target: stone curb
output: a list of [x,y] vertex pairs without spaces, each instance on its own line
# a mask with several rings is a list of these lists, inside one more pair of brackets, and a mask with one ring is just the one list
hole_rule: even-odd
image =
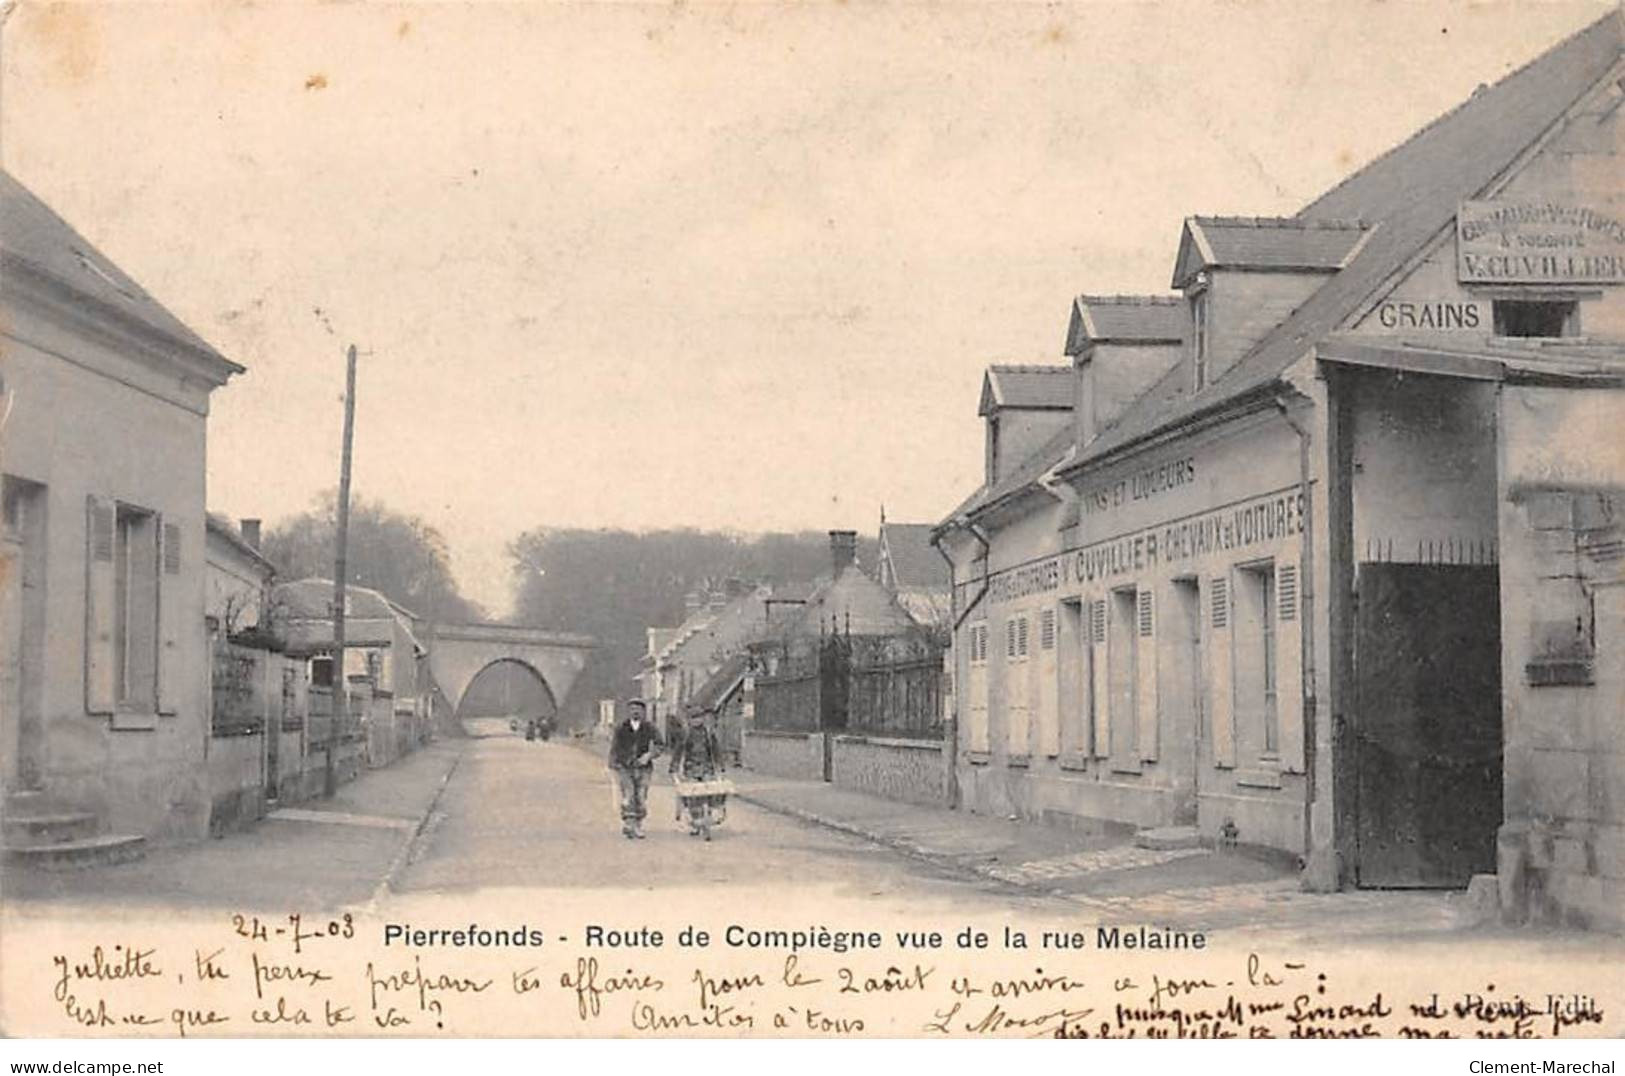
[[1011,881],[996,875],[983,865],[927,850],[902,838],[894,837],[857,825],[800,808],[776,802],[757,794],[736,791],[735,797],[769,812],[817,825],[883,846],[915,860],[949,871],[970,873],[983,880],[1023,890],[1048,893],[1049,890]]
[[440,779],[433,796],[419,818],[409,838],[403,843],[378,883],[365,907],[369,914],[374,912],[391,891],[394,883],[411,859],[414,851],[422,839],[452,777],[458,768],[466,750],[466,743],[460,743],[448,767]]

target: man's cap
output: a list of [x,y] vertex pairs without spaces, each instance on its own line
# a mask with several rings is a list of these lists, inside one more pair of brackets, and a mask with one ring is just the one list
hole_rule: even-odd
[[647,705],[645,701],[641,699],[633,699],[628,702],[629,707],[647,708]]

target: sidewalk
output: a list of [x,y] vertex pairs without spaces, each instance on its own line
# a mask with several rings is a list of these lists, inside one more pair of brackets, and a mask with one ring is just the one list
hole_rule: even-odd
[[1295,871],[1245,853],[1204,848],[1155,850],[1136,847],[1130,837],[1103,836],[1035,822],[1024,822],[891,801],[822,783],[779,778],[743,770],[729,771],[738,798],[761,808],[860,837],[950,872],[967,874],[1032,895],[1042,894],[1089,909],[1101,922],[1151,923],[1190,927],[1299,932],[1324,936],[1328,930],[1347,935],[1455,931],[1472,924],[1474,917],[1458,893],[1367,891],[1316,894],[1302,891]]
[[363,905],[374,899],[404,864],[413,839],[428,824],[436,801],[463,753],[466,740],[436,740],[385,768],[365,771],[330,798],[317,798],[274,810],[247,830],[217,838],[151,848],[144,859],[131,863],[63,871],[7,870],[1,895],[10,911],[36,904],[51,909],[113,901],[123,906],[220,906],[235,912],[313,913]]

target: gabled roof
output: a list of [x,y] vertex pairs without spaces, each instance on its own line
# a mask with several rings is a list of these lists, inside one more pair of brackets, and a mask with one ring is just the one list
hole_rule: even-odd
[[1371,230],[1350,261],[1220,378],[1199,392],[1184,391],[1185,379],[1165,393],[1161,384],[1133,403],[1119,420],[1060,469],[1066,475],[1163,430],[1265,391],[1321,338],[1350,320],[1452,224],[1459,202],[1479,196],[1618,63],[1625,34],[1625,15],[1616,9],[1490,87],[1481,90],[1305,207],[1299,218],[1368,221]]
[[1333,272],[1343,267],[1358,248],[1367,228],[1359,222],[1308,218],[1238,217],[1214,217],[1192,216],[1185,220],[1171,286],[1182,290],[1202,271],[1219,268],[1277,271]]
[[846,566],[836,575],[822,581],[795,618],[768,634],[776,638],[815,637],[835,631],[863,636],[882,636],[903,634],[916,630],[918,625],[892,594],[854,562]]
[[878,541],[884,574],[888,564],[890,574],[898,590],[925,587],[949,587],[949,573],[947,564],[931,543],[932,524],[910,524],[882,522]]
[[1091,343],[1161,344],[1182,343],[1185,330],[1184,300],[1179,296],[1125,295],[1099,296],[1081,295],[1074,300],[1064,352],[1068,356],[1077,356]]
[[87,300],[93,306],[134,323],[213,367],[222,383],[230,374],[244,372],[244,367],[225,358],[178,319],[13,176],[0,169],[0,251],[8,272],[21,268],[45,278]]
[[657,655],[655,661],[658,668],[686,661],[707,663],[719,655],[730,654],[741,649],[767,631],[767,601],[776,592],[764,584],[735,597],[720,609],[703,610],[683,625],[678,632]]
[[275,574],[275,565],[264,557],[262,553],[244,538],[237,527],[225,515],[211,511],[206,513],[206,534],[216,536],[236,552],[253,563],[269,578]]
[[[331,579],[312,577],[278,584],[275,589],[275,599],[285,608],[287,616],[294,619],[331,620],[334,583]],[[345,617],[361,619],[392,619],[397,615],[388,600],[378,591],[350,584],[346,589],[349,608]]]
[[1054,410],[1069,410],[1073,405],[1073,391],[1070,366],[1057,364],[1005,364],[989,366],[986,372],[978,414],[985,417],[997,409]]

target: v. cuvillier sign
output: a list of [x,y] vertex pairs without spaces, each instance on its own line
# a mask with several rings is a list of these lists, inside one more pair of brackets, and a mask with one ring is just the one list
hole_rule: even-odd
[[989,579],[988,602],[997,604],[1078,585],[1154,570],[1159,566],[1246,548],[1260,543],[1284,540],[1301,532],[1304,506],[1302,491],[1294,487],[1084,546],[1039,561],[1004,570]]
[[1465,283],[1625,284],[1625,222],[1588,208],[1554,203],[1485,201],[1462,202],[1457,215],[1458,279]]

